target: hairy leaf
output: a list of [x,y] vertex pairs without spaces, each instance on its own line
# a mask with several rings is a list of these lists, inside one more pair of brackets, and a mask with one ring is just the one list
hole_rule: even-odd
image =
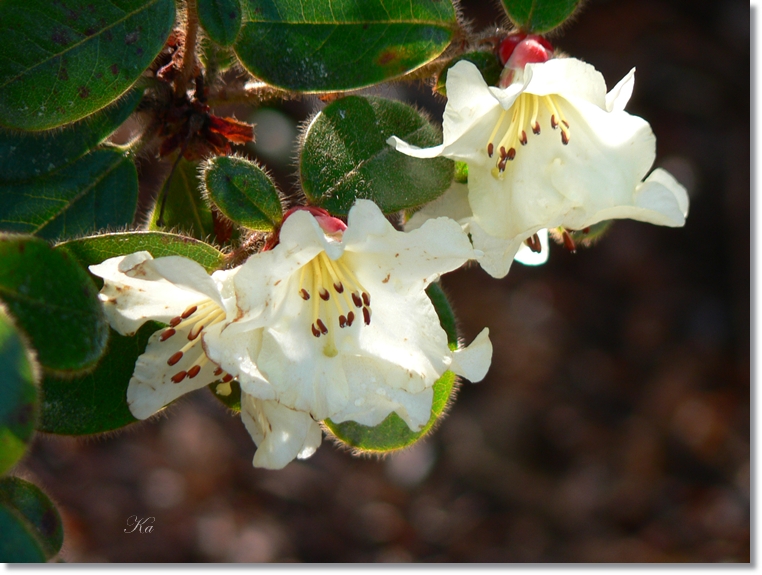
[[454,10],[450,1],[417,0],[278,0],[243,0],[244,22],[234,48],[243,65],[254,75],[275,86],[292,90],[311,92],[347,90],[375,84],[404,74],[415,69],[436,57],[448,46],[457,25]]
[[138,187],[137,172],[133,161],[121,152],[113,149],[95,150],[67,166],[38,178],[19,183],[0,184],[0,228],[15,232],[35,234],[48,239],[60,239],[93,232],[100,229],[126,226],[132,223],[137,205]]
[[172,0],[112,0],[108,1],[76,0],[57,1],[45,0],[4,0],[0,5],[0,103],[0,125],[27,130],[44,130],[78,120],[93,113],[115,100],[130,88],[161,50],[174,24],[176,3]]
[[198,0],[198,17],[201,25],[212,40],[218,44],[225,46],[233,44],[241,27],[242,15],[240,0]]
[[94,365],[105,349],[107,337],[107,328],[95,286],[86,272],[67,254],[53,250],[45,241],[30,237],[0,235],[0,297],[16,320],[19,327],[28,335],[42,365],[47,369],[68,372],[89,368]]
[[233,222],[250,229],[261,231],[273,231],[282,221],[282,208],[276,187],[268,175],[256,164],[243,158],[231,157],[218,157],[209,161],[204,171],[204,181],[208,195],[222,213]]
[[391,135],[395,135],[414,145],[426,147],[441,143],[441,137],[438,131],[412,107],[402,103],[375,97],[350,96],[333,102],[317,115],[307,130],[300,161],[300,173],[303,189],[310,200],[335,215],[345,215],[358,197],[372,200],[387,214],[424,204],[437,198],[449,187],[453,177],[453,162],[445,158],[419,159],[398,152],[385,142]]
[[[63,543],[64,532],[60,515],[56,507],[45,494],[36,485],[16,477],[0,478],[0,533],[4,533],[0,540],[0,559],[15,562],[42,562],[55,556],[60,550]],[[42,558],[37,554],[41,552]]]
[[37,416],[37,388],[38,370],[35,359],[4,309],[0,306],[0,363],[3,367],[0,371],[0,474],[4,473],[21,458],[33,434]]
[[540,34],[548,32],[561,24],[568,19],[579,5],[582,0],[502,0],[503,6],[511,19],[522,31]]
[[37,178],[71,163],[83,156],[117,129],[136,108],[142,96],[142,90],[131,91],[118,101],[84,119],[58,130],[38,132],[24,132],[0,128],[0,183],[17,182]]

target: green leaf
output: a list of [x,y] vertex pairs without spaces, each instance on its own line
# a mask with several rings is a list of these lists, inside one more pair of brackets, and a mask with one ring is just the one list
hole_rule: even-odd
[[341,442],[362,452],[383,453],[394,451],[408,447],[427,435],[439,418],[443,415],[453,393],[456,388],[456,375],[452,372],[446,371],[434,385],[434,393],[431,418],[420,431],[414,432],[407,425],[396,413],[391,413],[382,423],[375,427],[369,427],[353,421],[348,421],[337,424],[328,419],[323,422],[330,432]]
[[199,21],[211,40],[221,45],[226,46],[233,44],[241,27],[242,17],[240,0],[198,0],[198,15]]
[[201,241],[175,234],[160,232],[125,232],[93,236],[66,241],[55,246],[56,251],[64,251],[72,256],[84,267],[100,263],[109,258],[126,255],[140,251],[149,251],[154,258],[175,255],[189,258],[200,264],[209,272],[222,268],[225,264],[225,256],[214,247]]
[[510,18],[518,28],[526,32],[539,34],[546,33],[555,28],[567,20],[580,4],[581,0],[502,0],[503,5]]
[[160,52],[174,25],[176,3],[172,0],[113,0],[109,2],[86,0],[51,1],[47,0],[4,0],[0,5],[0,106],[0,125],[28,130],[44,130],[78,120],[104,107],[127,91]]
[[[52,558],[59,552],[63,543],[64,533],[60,515],[56,507],[42,490],[33,484],[16,477],[0,478],[0,509],[7,514],[0,514],[0,533],[5,534],[0,540],[0,560],[11,561],[30,561],[37,562]],[[11,516],[17,524],[22,525],[27,536],[31,536],[37,545],[31,545],[23,536],[15,543],[22,544],[18,547],[5,538],[6,532],[3,528],[3,520]],[[44,554],[42,558],[31,557],[39,548]],[[9,557],[28,557],[30,559],[14,558]]]
[[118,429],[138,420],[130,413],[126,400],[127,390],[137,359],[145,350],[149,337],[163,325],[156,322],[148,322],[140,328],[135,336],[122,336],[111,328],[108,349],[93,372],[73,378],[62,378],[49,374],[43,379],[42,386],[38,431],[64,435],[89,435]]
[[385,142],[391,135],[395,135],[414,145],[427,147],[441,143],[441,134],[413,108],[400,102],[374,97],[350,96],[333,102],[314,118],[307,131],[300,161],[300,175],[304,192],[310,201],[336,215],[345,215],[358,197],[372,200],[387,214],[424,204],[437,198],[448,188],[453,178],[453,162],[445,158],[419,159],[398,152]]
[[0,363],[3,367],[0,371],[0,474],[4,473],[22,457],[33,434],[37,417],[37,391],[38,369],[35,359],[4,309],[0,306]]
[[20,132],[0,128],[0,183],[17,182],[37,178],[71,163],[84,155],[116,130],[136,108],[142,97],[142,90],[132,90],[117,102],[86,118],[59,130],[40,132]]
[[219,382],[212,383],[208,386],[216,398],[222,402],[226,406],[230,409],[237,412],[241,412],[241,390],[239,382],[235,380],[233,380],[227,383]]
[[243,65],[254,75],[275,86],[291,90],[309,92],[349,90],[370,85],[403,75],[437,57],[448,45],[457,26],[455,14],[451,1],[413,0],[279,0],[243,0],[244,22],[234,48]]
[[458,183],[467,184],[468,182],[468,165],[464,162],[456,161],[455,166],[454,181]]
[[167,192],[163,216],[164,226],[158,226],[157,221],[159,213],[158,201],[150,220],[149,229],[153,230],[170,229],[178,229],[197,239],[203,239],[214,236],[214,224],[212,214],[207,201],[202,197],[201,184],[198,172],[198,163],[188,161],[182,158],[172,174]]
[[283,212],[276,186],[267,174],[256,164],[243,158],[235,157],[218,157],[208,161],[204,169],[204,182],[209,197],[226,217],[239,225],[258,231],[273,231],[282,221]]
[[[111,330],[108,349],[93,372],[74,378],[61,378],[48,374],[42,382],[39,431],[67,435],[82,435],[98,433],[120,428],[136,421],[130,412],[126,402],[126,392],[137,358],[144,352],[149,338],[162,325],[156,322],[147,322],[134,336],[128,337]],[[84,267],[99,263],[109,258],[146,250],[156,258],[171,255],[188,257],[201,264],[208,272],[224,266],[224,255],[210,245],[190,238],[161,232],[134,232],[102,235],[68,241],[57,246],[55,250],[67,253]]]
[[474,64],[479,70],[486,83],[490,86],[497,86],[503,68],[497,56],[494,52],[477,51],[464,54],[450,61],[444,69],[440,72],[435,85],[435,90],[446,97],[446,79],[448,70],[454,66],[457,62],[464,60],[468,61]]
[[19,236],[0,236],[0,299],[4,300],[10,313],[16,318],[17,325],[28,335],[42,365],[48,369],[67,372],[85,369],[94,365],[105,349],[107,337],[107,328],[95,286],[86,272],[66,254],[54,250],[44,241],[36,238]]
[[126,226],[132,223],[137,205],[138,189],[137,171],[132,160],[123,153],[114,149],[95,150],[67,166],[43,176],[25,182],[9,184],[0,184],[0,227],[8,231],[35,234],[48,239],[59,239],[93,232],[100,229]]
[[[349,421],[337,424],[328,419],[323,422],[333,435],[342,443],[364,452],[382,453],[402,449],[415,443],[429,433],[436,423],[444,414],[457,389],[455,373],[446,371],[433,386],[432,416],[420,431],[414,432],[407,425],[396,413],[391,413],[382,423],[375,427],[369,427],[353,421]],[[438,315],[441,324],[448,337],[448,344],[451,350],[457,349],[458,343],[455,316],[445,294],[438,283],[431,283],[426,291]]]

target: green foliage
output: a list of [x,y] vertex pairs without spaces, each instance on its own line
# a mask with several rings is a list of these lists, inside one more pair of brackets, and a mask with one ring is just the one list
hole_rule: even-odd
[[242,15],[240,0],[199,0],[197,8],[199,21],[211,40],[221,45],[226,46],[233,44],[241,27]]
[[[411,445],[427,435],[445,411],[456,388],[456,375],[448,370],[433,385],[434,392],[431,417],[420,431],[412,431],[396,413],[392,413],[376,427],[369,427],[353,421],[348,421],[337,424],[328,419],[323,422],[327,428],[340,442],[364,452],[382,453],[402,449]],[[453,350],[457,349],[458,343],[455,315],[442,289],[436,282],[429,285],[426,291],[438,315],[441,324],[447,335],[449,347]]]
[[455,161],[454,181],[458,183],[467,184],[468,182],[468,166],[465,162]]
[[0,372],[0,474],[4,473],[21,458],[34,431],[37,414],[37,374],[39,370],[33,356],[5,311],[0,307]]
[[28,335],[42,365],[47,369],[68,372],[89,368],[94,365],[105,349],[107,329],[95,286],[85,271],[65,253],[55,251],[45,242],[36,238],[20,236],[0,236],[0,297],[17,321],[17,325]]
[[125,226],[132,223],[137,205],[138,189],[137,171],[131,158],[114,148],[94,151],[57,170],[25,182],[0,184],[0,226],[7,231],[35,234],[48,239],[61,239],[92,232],[104,228]]
[[0,94],[0,125],[28,130],[44,130],[78,120],[99,110],[119,97],[132,86],[161,50],[174,24],[175,4],[174,0],[116,0],[109,2],[95,2],[91,0],[69,0],[65,2],[52,2],[48,0],[4,0],[0,5]]
[[16,477],[5,477],[0,480],[0,551],[0,562],[43,562],[55,556],[60,550],[63,543],[63,528],[61,518],[55,506],[45,494],[35,485]]
[[245,159],[236,157],[217,157],[208,162],[204,170],[204,182],[209,198],[226,217],[237,224],[253,230],[264,231],[272,231],[277,228],[282,219],[282,208],[277,190],[272,180],[258,165]]
[[254,75],[277,87],[308,92],[349,90],[374,84],[405,74],[438,56],[449,44],[456,26],[455,13],[451,1],[411,0],[314,0],[243,0],[244,22],[234,48],[243,65]]
[[158,226],[159,206],[157,202],[150,220],[149,229],[154,230],[159,230],[164,228],[180,230],[194,238],[202,240],[214,236],[214,221],[209,205],[202,196],[198,171],[198,164],[181,158],[171,176],[165,202],[163,217],[163,226]]
[[106,234],[76,239],[61,243],[56,246],[56,251],[65,251],[75,258],[84,267],[100,263],[108,258],[131,254],[140,251],[148,251],[156,258],[173,255],[183,256],[192,259],[204,267],[209,272],[221,268],[225,262],[224,255],[212,246],[200,241],[180,235],[162,232],[124,232],[120,233]]
[[300,176],[305,193],[311,202],[324,208],[334,215],[346,215],[357,198],[371,199],[387,214],[424,204],[437,198],[449,187],[453,177],[453,162],[445,158],[423,159],[414,158],[398,152],[385,142],[391,135],[395,135],[414,145],[427,147],[441,143],[441,135],[428,121],[413,108],[403,103],[376,97],[350,96],[333,102],[314,118],[307,131],[300,161]]
[[440,72],[435,85],[435,90],[446,97],[446,83],[447,71],[458,62],[464,60],[468,61],[474,64],[479,70],[486,83],[490,86],[497,86],[503,68],[496,54],[492,51],[474,51],[459,56],[450,61],[444,69]]
[[87,153],[117,129],[136,108],[142,97],[142,90],[134,89],[116,102],[84,119],[69,125],[59,130],[39,132],[22,132],[0,128],[0,183],[17,182],[38,178],[72,163]]
[[524,31],[539,34],[546,33],[560,25],[568,19],[580,4],[581,0],[502,0],[503,5],[510,18],[518,28]]
[[[233,411],[240,412],[241,408],[241,390],[239,382],[235,380],[233,380],[228,383],[217,382],[213,383],[208,386],[216,398],[222,402],[226,406]],[[229,386],[230,393],[227,393],[228,389],[228,384]]]

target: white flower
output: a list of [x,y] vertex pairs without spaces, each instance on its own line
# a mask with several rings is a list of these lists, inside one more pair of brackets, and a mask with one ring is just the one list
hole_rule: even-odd
[[430,419],[434,383],[448,369],[473,381],[482,380],[488,368],[492,350],[486,328],[469,347],[452,352],[433,306],[423,289],[443,273],[457,268],[475,255],[468,240],[456,222],[443,218],[429,221],[411,233],[396,232],[374,203],[360,199],[350,211],[345,231],[336,219],[300,210],[288,215],[280,232],[280,242],[274,249],[251,256],[232,278],[238,312],[232,323],[214,327],[204,336],[208,356],[229,373],[234,373],[246,394],[311,414],[316,421],[329,418],[336,423],[351,420],[369,426],[376,426],[394,411],[415,431]]
[[448,101],[444,116],[442,145],[420,150],[392,136],[388,142],[402,153],[423,158],[442,156],[466,162],[469,168],[468,197],[475,223],[488,236],[508,241],[503,268],[506,272],[523,241],[544,228],[580,230],[603,220],[627,218],[674,227],[683,226],[688,209],[688,199],[685,189],[666,171],[657,169],[643,181],[655,158],[655,138],[647,122],[623,111],[633,89],[634,69],[607,94],[604,79],[592,66],[575,59],[567,58],[532,64],[507,76],[514,81],[505,88],[488,87],[475,66],[467,61],[459,62],[449,70],[447,80]]
[[529,266],[541,265],[547,261],[549,252],[547,228],[537,231],[532,248],[523,241],[517,252],[513,252],[513,242],[489,235],[475,222],[468,199],[468,188],[466,184],[454,182],[444,194],[415,213],[405,224],[405,230],[410,231],[416,229],[429,219],[439,217],[450,217],[460,224],[465,233],[469,234],[474,247],[481,255],[477,256],[478,264],[493,277],[500,278],[506,275],[513,260]]
[[[92,273],[104,279],[104,286],[99,295],[110,325],[122,335],[132,335],[149,319],[170,325],[151,336],[144,353],[138,358],[127,392],[127,401],[131,412],[137,419],[146,419],[180,396],[218,381],[229,382],[234,377],[211,362],[205,352],[203,340],[207,330],[212,326],[224,324],[236,311],[231,280],[240,268],[227,271],[218,271],[209,276],[199,264],[186,258],[175,256],[154,259],[149,252],[139,252],[126,256],[112,258],[90,268]],[[242,418],[258,447],[253,464],[260,467],[280,468],[296,456],[307,457],[313,453],[322,440],[319,425],[308,414],[292,410],[275,402],[262,400],[242,394]]]

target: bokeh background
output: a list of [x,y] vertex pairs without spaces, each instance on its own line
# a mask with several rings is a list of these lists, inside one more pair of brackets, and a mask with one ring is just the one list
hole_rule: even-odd
[[[17,472],[48,490],[63,514],[66,536],[62,558],[72,562],[284,562],[749,562],[750,555],[750,22],[746,4],[736,1],[666,0],[589,0],[574,22],[553,38],[558,47],[597,66],[611,86],[634,65],[639,70],[629,111],[649,119],[658,138],[657,164],[668,169],[690,190],[691,210],[685,229],[669,229],[628,221],[617,222],[599,246],[573,254],[553,245],[549,264],[535,269],[515,265],[507,278],[495,281],[477,267],[447,275],[442,281],[460,318],[462,335],[468,342],[487,324],[495,347],[493,366],[483,383],[463,385],[450,413],[431,437],[408,451],[384,458],[356,457],[326,441],[312,458],[276,472],[251,467],[254,446],[240,421],[204,390],[177,402],[160,417],[105,437],[82,439],[41,436]],[[284,190],[294,190],[293,148],[298,125],[323,104],[308,97],[276,108],[236,113],[258,123],[258,144],[249,153],[269,163]],[[440,118],[444,105],[427,87],[396,84],[384,92],[430,110],[433,118]],[[490,2],[462,1],[464,14],[480,29],[498,23],[501,13]],[[155,518],[151,534],[123,533],[132,515]],[[151,159],[141,166],[147,193],[156,190]]]

